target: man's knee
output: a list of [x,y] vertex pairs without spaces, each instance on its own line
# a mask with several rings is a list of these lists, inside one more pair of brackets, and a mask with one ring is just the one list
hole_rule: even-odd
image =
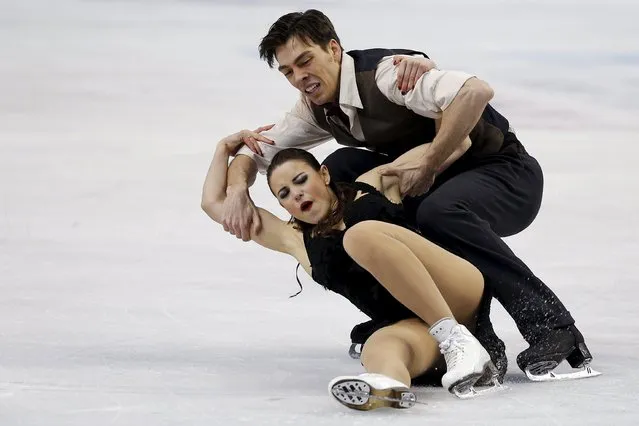
[[382,154],[362,149],[350,147],[345,147],[337,150],[329,155],[322,163],[328,168],[332,180],[336,182],[353,182],[362,174],[380,165],[388,162],[388,159]]
[[340,148],[335,151],[326,157],[322,164],[328,168],[332,180],[336,182],[353,182],[359,176],[352,166],[352,165],[358,161],[358,156],[362,151],[354,148],[346,147],[344,148]]
[[460,219],[461,216],[468,212],[462,203],[445,198],[440,198],[432,196],[425,199],[418,207],[416,213],[415,221],[421,232],[425,235],[429,235],[433,233],[446,233],[450,228],[450,223]]

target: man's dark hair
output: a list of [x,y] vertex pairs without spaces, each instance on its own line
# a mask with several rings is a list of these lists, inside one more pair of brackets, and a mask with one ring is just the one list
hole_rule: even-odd
[[326,15],[319,11],[314,9],[310,9],[304,12],[296,12],[287,14],[280,17],[270,28],[267,34],[262,40],[259,46],[259,56],[268,63],[269,67],[273,68],[275,57],[275,52],[278,47],[284,44],[292,37],[296,36],[306,43],[312,42],[325,49],[332,38],[341,44],[332,23]]

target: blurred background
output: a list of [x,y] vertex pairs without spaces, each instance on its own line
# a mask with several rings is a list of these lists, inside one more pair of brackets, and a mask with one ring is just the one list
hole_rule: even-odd
[[[368,1],[56,0],[2,0],[0,10],[0,425],[205,424],[385,424],[396,419],[403,424],[634,424],[639,416],[636,323],[639,173],[635,167],[639,129],[639,31],[635,23],[639,10],[636,1]],[[441,68],[468,71],[491,83],[496,93],[493,103],[510,121],[524,145],[541,163],[546,175],[545,201],[536,222],[508,243],[569,307],[596,358],[592,366],[605,372],[599,379],[539,385],[527,382],[515,365],[515,355],[527,347],[507,314],[494,302],[495,329],[507,343],[510,362],[507,393],[481,400],[458,401],[440,389],[420,389],[420,397],[430,405],[403,412],[352,413],[333,403],[326,394],[326,384],[335,375],[359,373],[363,368],[347,356],[350,328],[365,317],[338,296],[327,293],[300,271],[305,291],[292,301],[288,296],[297,290],[293,260],[237,240],[207,218],[199,208],[202,183],[217,141],[227,134],[276,121],[298,98],[285,79],[258,59],[257,44],[279,15],[317,7],[331,18],[346,50],[374,47],[407,48],[425,51]],[[262,176],[251,191],[256,203],[286,217],[270,194]],[[313,151],[321,159],[338,146],[330,142]]]

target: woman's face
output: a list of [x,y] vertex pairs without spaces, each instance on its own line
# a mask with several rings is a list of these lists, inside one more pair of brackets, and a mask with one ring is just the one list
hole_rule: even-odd
[[312,166],[301,160],[289,160],[278,166],[272,171],[269,184],[272,192],[277,198],[281,206],[285,208],[292,216],[301,221],[311,224],[316,224],[329,215],[335,200],[335,195],[329,186],[330,178],[327,168],[323,165],[319,171],[314,170]]

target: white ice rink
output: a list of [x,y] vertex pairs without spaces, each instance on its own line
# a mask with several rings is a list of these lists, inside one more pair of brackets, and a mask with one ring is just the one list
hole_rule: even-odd
[[[0,426],[29,425],[278,425],[633,425],[639,423],[639,327],[636,314],[639,292],[639,170],[639,34],[637,1],[418,1],[213,1],[0,0]],[[491,83],[496,92],[495,105],[511,120],[524,144],[541,162],[546,174],[545,202],[534,225],[508,242],[569,307],[596,357],[593,366],[605,373],[600,378],[562,383],[529,383],[515,365],[515,356],[526,346],[510,318],[494,303],[495,327],[509,348],[508,392],[470,401],[459,401],[441,389],[416,389],[425,406],[403,411],[353,412],[328,398],[325,385],[336,375],[362,372],[361,365],[347,356],[349,329],[365,317],[338,296],[329,294],[300,272],[306,290],[294,300],[287,297],[297,290],[293,260],[236,240],[205,216],[199,207],[201,186],[216,140],[235,131],[272,122],[293,104],[297,92],[256,56],[259,40],[280,14],[315,6],[331,16],[346,48],[401,47],[425,50],[443,67],[473,72]],[[253,192],[256,202],[284,216],[260,176]],[[320,159],[337,146],[331,143],[315,151]]]

